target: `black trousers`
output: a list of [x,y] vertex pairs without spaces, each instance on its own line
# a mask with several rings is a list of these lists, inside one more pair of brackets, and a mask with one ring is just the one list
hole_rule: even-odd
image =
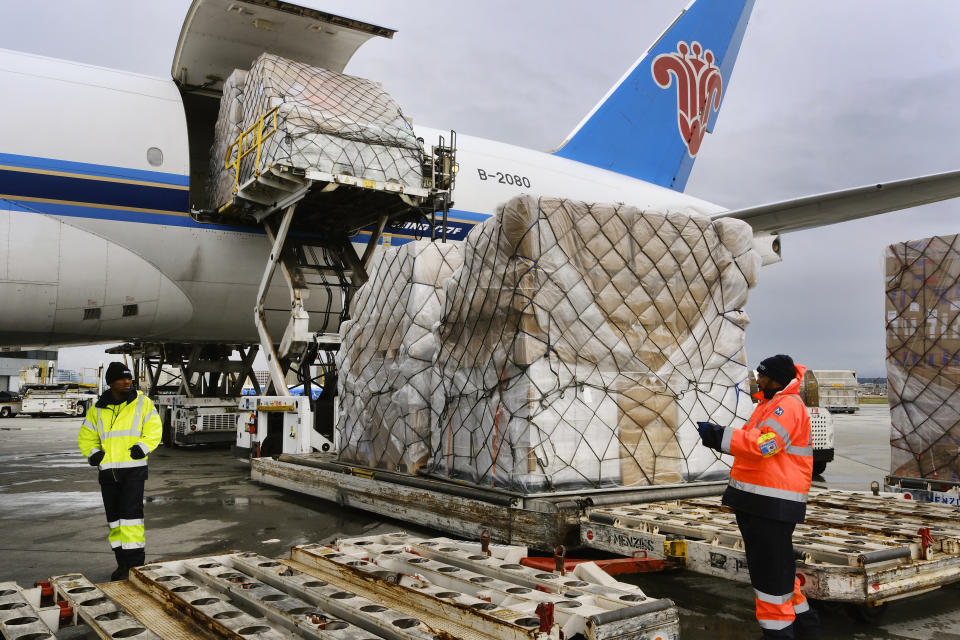
[[[769,603],[770,597],[784,597],[794,592],[795,578],[795,561],[793,553],[792,536],[796,523],[774,520],[737,511],[736,518],[744,543],[751,583],[755,591],[757,614],[761,627],[779,622],[770,620],[771,610],[779,608],[780,612],[774,614],[792,616],[792,606],[786,602],[779,605]],[[794,624],[781,628],[763,628],[763,638],[794,638]]]
[[100,482],[102,498],[110,532],[108,538],[115,555],[118,566],[135,567],[145,564],[145,537],[143,504],[145,483],[147,476],[146,466],[129,469],[109,470],[100,473]]

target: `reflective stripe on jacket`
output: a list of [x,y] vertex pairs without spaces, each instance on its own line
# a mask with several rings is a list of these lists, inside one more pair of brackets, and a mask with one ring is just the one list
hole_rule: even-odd
[[803,365],[795,365],[796,377],[791,383],[768,400],[761,395],[750,420],[740,430],[728,426],[724,431],[721,447],[724,452],[733,454],[734,460],[729,483],[723,497],[723,504],[759,516],[789,522],[803,523],[808,495],[812,479],[813,455],[809,414],[797,392],[806,369]]
[[86,459],[98,451],[104,451],[105,455],[99,465],[99,470],[117,469],[147,466],[147,457],[137,460],[131,457],[130,448],[135,445],[139,446],[145,456],[159,445],[162,435],[162,422],[152,401],[141,392],[131,393],[127,400],[119,404],[106,404],[103,397],[111,392],[108,390],[87,413],[81,425],[78,437],[78,446]]

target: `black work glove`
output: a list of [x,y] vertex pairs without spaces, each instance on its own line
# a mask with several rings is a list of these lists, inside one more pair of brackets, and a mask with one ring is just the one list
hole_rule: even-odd
[[89,465],[95,467],[99,465],[105,456],[105,452],[101,450],[94,453],[89,456],[88,461]]
[[717,451],[721,451],[721,445],[725,428],[710,422],[697,422],[697,426],[703,445]]
[[142,449],[139,445],[132,445],[129,450],[131,458],[137,460],[145,458],[146,456]]

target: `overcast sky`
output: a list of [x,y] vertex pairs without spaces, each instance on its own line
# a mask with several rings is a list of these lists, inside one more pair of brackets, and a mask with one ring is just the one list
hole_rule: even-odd
[[[704,142],[687,187],[688,193],[733,208],[959,168],[960,47],[955,34],[960,21],[960,3],[926,0],[757,0],[715,131]],[[372,0],[358,2],[311,0],[309,6],[399,29],[393,40],[378,39],[363,45],[345,71],[382,82],[416,123],[545,150],[553,149],[680,11],[687,0],[659,0],[585,3],[565,0],[484,1]],[[960,232],[960,202],[948,202],[783,236],[783,263],[765,268],[746,308],[752,320],[746,336],[750,362],[784,351],[812,368],[855,368],[861,376],[885,375],[882,252],[888,243]],[[5,3],[0,46],[167,77],[188,0],[52,0]],[[63,352],[62,367],[89,366],[96,350]]]

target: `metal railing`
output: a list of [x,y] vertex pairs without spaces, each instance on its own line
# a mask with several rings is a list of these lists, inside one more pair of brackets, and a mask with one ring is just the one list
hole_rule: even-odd
[[[269,111],[261,115],[254,124],[244,131],[238,137],[227,149],[224,160],[224,169],[234,169],[234,185],[233,192],[237,193],[239,189],[239,177],[241,161],[251,153],[255,152],[254,177],[261,176],[260,164],[262,144],[278,130],[278,116],[279,104]],[[272,118],[272,128],[264,133],[264,124]],[[254,136],[252,140],[248,140],[249,136]]]

